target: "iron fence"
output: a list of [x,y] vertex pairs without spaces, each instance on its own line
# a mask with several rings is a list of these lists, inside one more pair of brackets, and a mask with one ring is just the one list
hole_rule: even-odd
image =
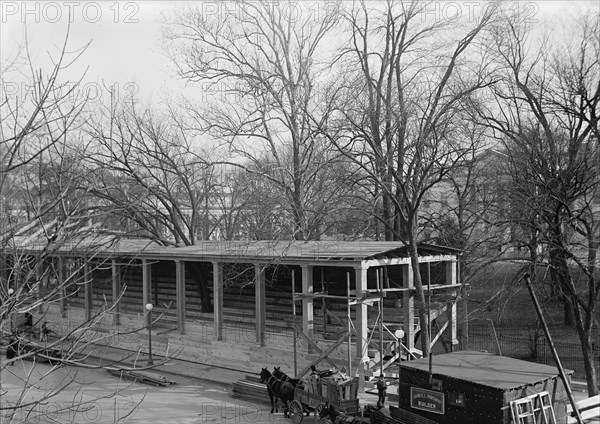
[[[502,355],[510,357],[552,366],[556,366],[548,340],[544,337],[529,337],[498,334],[496,338],[492,332],[470,331],[468,338],[463,335],[459,339],[458,350],[473,350],[497,353],[499,347]],[[574,371],[573,379],[585,379],[585,372],[581,345],[577,343],[555,341],[554,344],[563,367]],[[600,370],[600,344],[596,343],[593,346],[593,355],[597,370]]]

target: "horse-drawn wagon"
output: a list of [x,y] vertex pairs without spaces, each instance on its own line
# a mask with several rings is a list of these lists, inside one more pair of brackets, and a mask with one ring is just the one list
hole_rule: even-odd
[[315,411],[319,423],[338,422],[348,423],[359,422],[360,406],[357,396],[358,392],[358,378],[348,379],[343,373],[337,372],[314,374],[302,380],[301,384],[296,385],[294,391],[294,400],[290,402],[290,417],[295,424],[302,423],[305,413]]
[[315,412],[315,421],[321,424],[332,423],[361,423],[359,416],[361,412],[358,399],[358,378],[351,379],[339,371],[315,373],[301,380],[290,378],[277,367],[272,373],[265,368],[261,369],[260,378],[261,382],[266,384],[271,402],[271,413],[276,412],[279,401],[284,405],[284,416],[289,418],[296,424],[302,423],[305,415],[309,416],[311,412]]

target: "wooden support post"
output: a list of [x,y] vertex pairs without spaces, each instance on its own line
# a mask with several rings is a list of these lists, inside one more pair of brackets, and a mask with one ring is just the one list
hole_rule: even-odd
[[85,313],[86,321],[91,320],[93,313],[93,304],[92,289],[93,284],[91,272],[90,267],[90,263],[88,258],[84,258],[84,297]]
[[263,265],[259,264],[255,264],[255,298],[256,320],[256,340],[260,346],[264,346],[265,342],[264,338],[266,329],[266,297],[265,292],[266,288],[265,279],[265,270]]
[[67,277],[66,262],[67,258],[63,257],[58,257],[58,283],[61,288],[60,293],[59,306],[61,317],[65,318],[67,314]]
[[292,299],[293,321],[292,323],[294,330],[293,348],[294,370],[294,378],[298,378],[297,375],[297,369],[298,365],[297,356],[297,345],[296,312],[296,292],[295,275],[295,271],[293,268],[291,271]]
[[[143,283],[142,292],[143,301],[142,308],[142,313],[146,313],[146,304],[151,303],[152,299],[151,294],[151,286],[152,274],[151,263],[146,259],[142,259],[142,285]],[[149,312],[147,315],[147,325],[149,329],[151,326],[151,315]]]
[[[449,331],[450,347],[450,352],[454,351],[454,346],[459,343],[457,333],[457,292],[452,290],[451,295],[453,299],[447,306],[447,319]],[[446,263],[446,285],[453,285],[457,284],[458,275],[457,270],[457,261],[451,261]]]
[[[303,332],[311,338],[314,338],[314,323],[313,300],[312,296],[306,298],[302,298],[302,308]],[[310,294],[314,293],[313,274],[313,266],[307,265],[302,265],[302,294]],[[313,347],[309,344],[308,347],[308,352],[313,354],[314,350]]]
[[119,300],[119,298],[121,291],[121,273],[120,266],[116,259],[112,259],[112,301],[114,305],[113,314],[113,325],[120,325],[121,303]]
[[384,367],[383,363],[384,359],[383,325],[384,317],[384,308],[383,275],[383,269],[376,269],[377,281],[377,287],[380,291],[379,294],[380,298],[378,303],[379,311],[379,340],[380,362],[380,375],[383,374]]
[[[360,365],[358,370],[359,378],[359,388],[364,388],[365,365],[368,364],[369,359],[368,354],[368,306],[363,302],[358,302],[356,306],[356,352],[357,358],[360,358]],[[355,268],[355,289],[356,297],[359,298],[366,294],[367,286],[367,272],[368,268],[362,266]]]
[[218,341],[223,341],[223,301],[224,297],[223,290],[223,263],[213,262],[213,294],[214,326],[214,330]]
[[185,262],[180,260],[175,261],[176,273],[176,295],[177,317],[177,328],[180,334],[185,334],[186,308],[186,279]]
[[[403,294],[403,328],[406,339],[405,345],[410,352],[413,352],[415,345],[415,334],[414,317],[415,313],[414,298],[414,293],[411,291],[405,291]],[[413,273],[412,267],[410,264],[402,265],[403,277],[403,288],[414,288]]]

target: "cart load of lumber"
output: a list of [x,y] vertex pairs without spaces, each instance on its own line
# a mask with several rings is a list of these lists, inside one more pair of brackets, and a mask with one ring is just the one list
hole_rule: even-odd
[[315,373],[302,379],[304,387],[307,392],[316,394],[332,401],[351,400],[357,398],[358,390],[358,377],[351,378],[339,370],[325,372]]

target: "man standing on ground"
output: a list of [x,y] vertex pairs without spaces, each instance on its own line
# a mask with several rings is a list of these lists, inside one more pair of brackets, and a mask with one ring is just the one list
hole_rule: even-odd
[[380,374],[379,378],[376,384],[377,389],[378,393],[378,400],[377,404],[380,409],[384,406],[387,389],[386,380],[385,382],[384,375]]

